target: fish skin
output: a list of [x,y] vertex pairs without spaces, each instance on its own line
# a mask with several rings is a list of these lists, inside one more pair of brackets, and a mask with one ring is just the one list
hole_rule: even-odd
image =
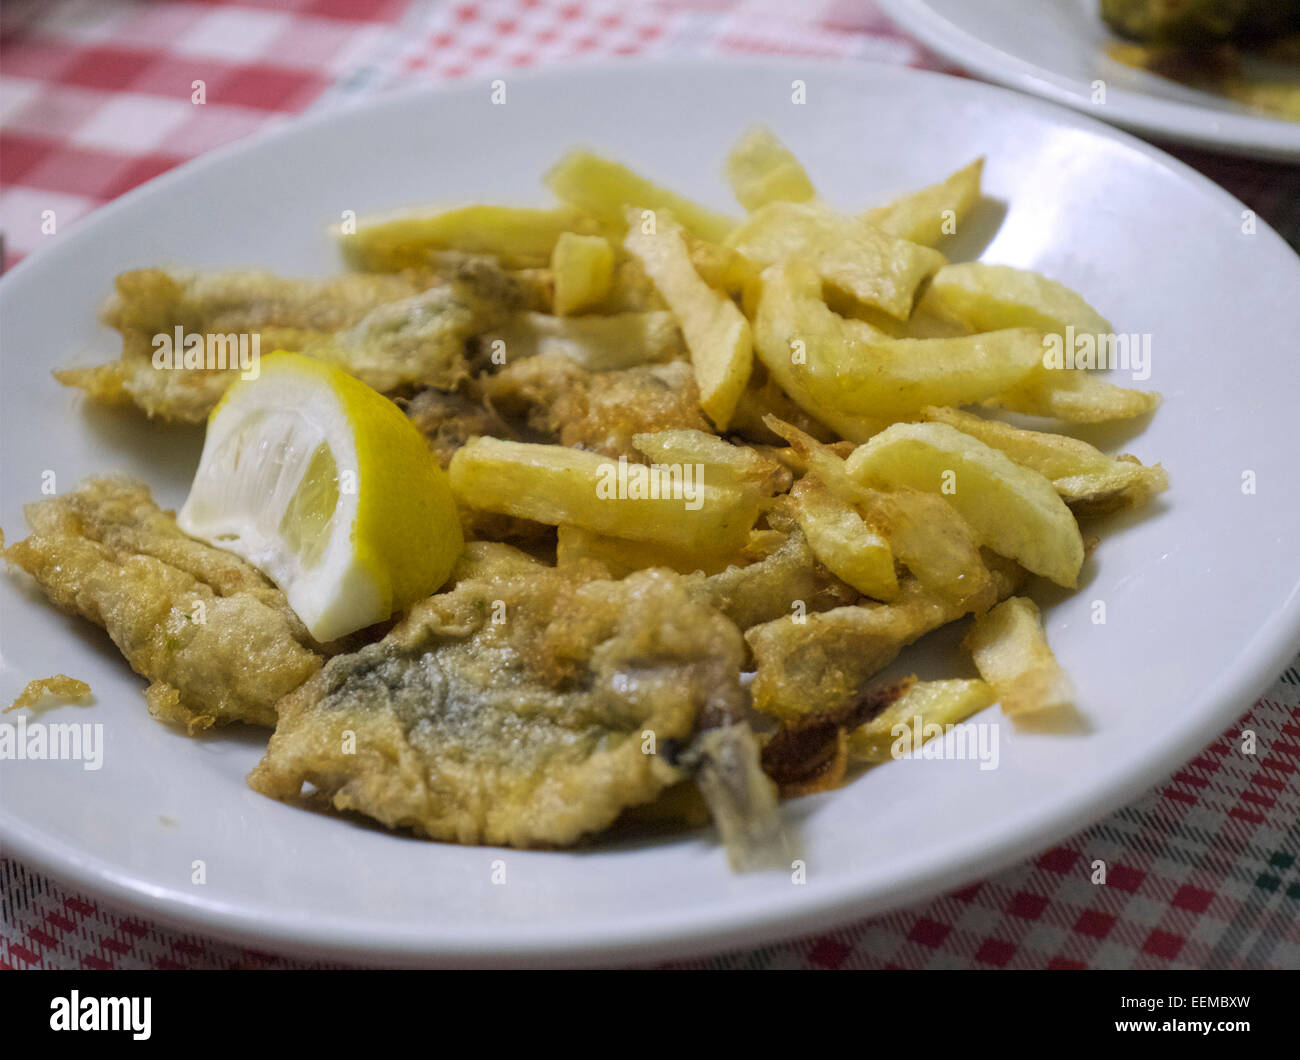
[[24,509],[33,533],[4,551],[6,561],[29,573],[54,606],[102,626],[135,671],[151,681],[145,693],[150,711],[157,719],[195,731],[235,722],[274,726],[276,701],[320,670],[328,650],[314,642],[288,605],[283,593],[243,559],[185,536],[172,514],[153,503],[148,487],[121,476],[88,479],[77,491],[30,504]]
[[[432,839],[529,847],[569,845],[612,824],[624,809],[649,802],[686,775],[672,750],[691,738],[701,716],[732,716],[743,708],[741,635],[732,623],[696,597],[684,578],[664,569],[641,571],[615,583],[571,567],[562,571],[511,557],[506,545],[473,557],[450,590],[418,604],[384,640],[334,660],[280,704],[280,722],[263,759],[248,777],[251,788],[272,797],[296,802],[310,783],[315,804],[365,814],[392,828],[407,828]],[[656,752],[643,753],[651,732]]]

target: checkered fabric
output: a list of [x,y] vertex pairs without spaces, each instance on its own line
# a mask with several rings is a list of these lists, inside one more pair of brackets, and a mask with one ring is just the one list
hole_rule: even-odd
[[[868,0],[682,0],[634,5],[603,0],[497,0],[413,4],[406,0],[257,0],[171,2],[136,0],[8,1],[0,18],[0,223],[9,264],[41,245],[41,212],[55,209],[59,232],[89,210],[186,159],[308,108],[337,106],[398,85],[497,74],[503,69],[561,64],[574,56],[784,54],[870,59],[935,69],[951,69],[891,25]],[[1299,659],[1239,721],[1169,780],[1099,824],[1007,872],[936,900],[810,938],[681,965],[714,968],[1037,968],[1300,967],[1300,663]],[[0,859],[0,968],[282,968],[315,966],[159,927],[64,888],[16,861]],[[1300,248],[1300,169],[1178,150],[1181,157],[1229,189]],[[1097,861],[1107,864],[1106,886],[1090,882]],[[1254,733],[1255,754],[1243,753],[1245,734]]]

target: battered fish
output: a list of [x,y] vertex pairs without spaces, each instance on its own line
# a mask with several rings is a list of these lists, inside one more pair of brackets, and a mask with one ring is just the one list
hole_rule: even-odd
[[431,388],[419,392],[411,399],[398,399],[398,403],[425,437],[444,469],[448,466],[454,453],[472,437],[483,435],[508,438],[513,436],[512,430],[494,410],[470,394],[460,390],[449,392]]
[[258,336],[260,353],[286,348],[331,360],[383,393],[428,385],[450,390],[470,373],[465,346],[470,337],[497,324],[532,299],[523,284],[486,259],[466,258],[445,265],[444,271],[397,274],[351,274],[323,280],[288,279],[265,271],[171,271],[147,269],[123,273],[115,281],[116,292],[103,309],[103,320],[122,334],[122,351],[118,361],[91,368],[55,371],[58,381],[85,389],[93,400],[135,404],[150,417],[176,422],[201,423],[240,371],[231,367],[154,367],[155,336],[200,335],[216,355],[229,355],[241,336]]
[[662,569],[638,572],[621,581],[589,580],[578,570],[543,567],[497,547],[469,557],[454,588],[418,604],[381,642],[331,660],[318,675],[279,704],[279,725],[249,782],[257,792],[296,801],[310,784],[310,799],[436,839],[526,847],[570,844],[611,824],[624,808],[644,804],[689,774],[677,757],[704,719],[721,722],[741,715],[744,699],[739,680],[743,646],[736,626],[696,598],[682,577]]
[[[924,587],[916,578],[909,576],[901,579],[899,597],[888,605],[871,601],[800,616],[791,614],[747,629],[745,636],[754,657],[755,675],[751,688],[755,710],[786,721],[806,715],[835,713],[855,702],[871,678],[896,659],[903,648],[925,634],[963,616],[970,608]],[[1015,592],[1025,576],[1020,566],[986,551],[984,557],[994,583],[998,601]]]
[[4,551],[5,559],[31,574],[53,604],[102,626],[136,672],[150,680],[146,695],[150,712],[161,720],[184,725],[191,731],[231,722],[275,725],[275,703],[322,668],[324,654],[289,607],[283,593],[240,558],[187,537],[177,527],[173,514],[157,507],[146,486],[124,478],[89,479],[77,492],[28,505],[25,510],[33,534]]
[[696,580],[710,602],[743,630],[794,615],[797,604],[802,604],[802,614],[825,611],[853,603],[860,596],[856,591],[826,570],[814,557],[802,532],[795,528],[790,531],[785,541],[769,557],[745,566],[732,566],[716,574]]
[[502,414],[523,417],[541,441],[550,441],[640,463],[645,459],[632,443],[633,435],[680,428],[713,432],[699,407],[699,392],[690,362],[679,361],[594,373],[562,354],[541,354],[511,363],[495,375],[483,380],[486,397]]

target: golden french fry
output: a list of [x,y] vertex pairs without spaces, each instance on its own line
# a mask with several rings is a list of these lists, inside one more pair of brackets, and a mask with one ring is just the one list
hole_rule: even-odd
[[829,308],[841,316],[868,324],[877,334],[876,339],[924,339],[963,337],[974,334],[973,330],[947,317],[941,316],[928,308],[923,294],[911,316],[903,321],[893,319],[879,310],[838,294],[833,288],[823,287],[823,295]]
[[682,226],[702,238],[714,242],[722,242],[735,224],[732,219],[708,209],[655,184],[624,166],[587,151],[575,150],[565,155],[544,177],[544,182],[562,201],[587,211],[598,218],[613,231],[621,233],[625,227],[625,210],[630,207],[646,210],[668,210]]
[[474,438],[456,452],[448,469],[454,494],[461,505],[558,526],[572,525],[604,535],[659,543],[684,550],[704,551],[742,548],[758,515],[760,493],[717,485],[699,479],[693,467],[679,468],[680,474],[653,471],[647,466],[562,446],[514,442],[488,437]]
[[951,679],[916,683],[875,718],[848,735],[848,751],[853,759],[873,763],[887,762],[909,752],[915,752],[928,740],[943,733],[948,725],[956,725],[991,705],[998,698],[992,687],[981,679]]
[[837,316],[820,300],[818,277],[804,264],[792,261],[768,267],[762,275],[762,288],[754,327],[756,351],[774,379],[799,407],[852,440],[866,440],[886,422],[911,416],[926,405],[954,405],[977,401],[1006,391],[1041,367],[1041,343],[1038,334],[1021,328],[974,336],[943,339],[881,339],[867,324]]
[[564,316],[592,308],[600,304],[609,294],[614,274],[614,250],[604,237],[564,232],[557,239],[551,258],[551,267],[554,278],[553,308],[557,315]]
[[920,584],[931,594],[958,605],[964,611],[988,606],[996,599],[994,582],[980,552],[980,542],[970,524],[942,497],[907,488],[885,491],[864,487],[848,475],[843,457],[790,425],[769,416],[768,427],[781,436],[807,461],[809,473],[817,476],[846,503],[852,505],[889,544],[893,555],[910,570]]
[[892,550],[885,537],[865,521],[859,513],[814,475],[807,475],[798,482],[791,491],[796,519],[814,555],[829,571],[866,596],[885,601],[893,600],[899,594]]
[[867,222],[894,236],[927,246],[936,247],[945,236],[955,234],[957,225],[965,220],[980,198],[982,172],[984,161],[982,156],[942,181],[903,196],[888,205],[870,210],[862,216]]
[[1012,461],[1006,454],[943,423],[894,424],[854,451],[844,466],[849,476],[861,484],[883,489],[907,487],[940,495],[968,520],[985,546],[1064,586],[1074,588],[1084,557],[1082,537],[1074,517],[1045,477]]
[[704,467],[711,483],[715,485],[773,493],[782,477],[781,466],[751,447],[733,445],[718,436],[694,429],[678,428],[632,435],[633,445],[653,463],[668,465],[692,463]]
[[1018,464],[1038,472],[1050,480],[1058,493],[1075,514],[1097,515],[1144,504],[1168,487],[1168,476],[1161,465],[1145,466],[1129,455],[1109,456],[1086,442],[1069,436],[1027,430],[955,409],[930,407],[921,411],[928,421],[945,423],[1002,451]]
[[802,202],[815,198],[815,190],[806,172],[792,153],[765,127],[759,126],[749,130],[733,148],[726,161],[726,173],[736,198],[746,210],[753,211],[773,201]]
[[988,407],[1005,409],[1019,413],[1060,419],[1072,423],[1095,423],[1135,418],[1155,409],[1162,400],[1158,392],[1121,387],[1087,371],[1062,369],[1054,370],[1040,366],[1023,381],[1003,392],[982,402]]
[[870,490],[859,506],[870,524],[879,530],[889,542],[894,554],[928,592],[956,604],[963,612],[987,607],[996,599],[994,582],[980,549],[980,540],[970,523],[942,497],[916,490],[897,488],[890,490]]
[[408,213],[360,218],[352,234],[336,233],[342,253],[350,268],[372,272],[393,272],[426,264],[430,252],[452,250],[466,253],[495,255],[506,267],[534,267],[548,264],[559,237],[566,232],[593,233],[597,226],[593,217],[570,206],[542,209],[477,204],[432,214]]
[[[701,239],[682,228],[683,239],[687,247],[692,265],[701,278],[711,287],[732,297],[741,295],[758,280],[760,269],[734,249]],[[657,215],[660,221],[669,214],[662,212]]]
[[1022,597],[1012,597],[977,618],[965,641],[981,676],[995,691],[1005,713],[1012,717],[1046,711],[1069,710],[1074,703],[1069,681],[1048,645],[1039,610],[1032,600]]
[[725,243],[763,267],[793,257],[812,263],[821,279],[842,293],[900,320],[910,317],[920,285],[940,270],[947,260],[938,251],[899,239],[855,218],[837,214],[819,203],[772,202],[753,213],[732,232]]
[[695,271],[678,227],[660,217],[651,229],[632,221],[624,244],[629,253],[638,259],[677,319],[690,354],[700,392],[700,407],[720,431],[726,429],[753,367],[753,345],[750,324],[733,301],[711,288]]
[[1079,295],[1068,287],[1031,270],[974,262],[947,265],[934,276],[924,294],[919,307],[957,321],[978,333],[1012,327],[1029,327],[1045,333],[1064,335],[1072,328],[1071,334],[1107,335],[1113,332],[1112,325]]

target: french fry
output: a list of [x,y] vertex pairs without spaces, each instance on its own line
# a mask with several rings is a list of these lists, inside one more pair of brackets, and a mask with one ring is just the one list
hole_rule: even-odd
[[854,451],[844,466],[848,476],[863,485],[884,489],[907,487],[940,495],[961,513],[987,547],[1064,586],[1074,588],[1084,557],[1083,540],[1074,517],[1044,475],[1014,463],[1006,454],[943,423],[905,424],[894,424]]
[[1042,332],[1064,335],[1069,327],[1076,334],[1106,335],[1113,332],[1112,324],[1069,287],[1031,270],[973,262],[947,265],[934,276],[918,307],[956,321],[978,333],[1012,327],[1028,327]]
[[614,250],[603,237],[564,232],[557,239],[551,258],[551,268],[554,275],[553,311],[558,315],[564,316],[590,309],[600,304],[608,295],[612,285],[614,270]]
[[1047,711],[1055,712],[1072,709],[1073,697],[1069,681],[1048,645],[1039,610],[1032,600],[1022,597],[1012,597],[977,618],[964,643],[971,654],[982,678],[992,686],[1007,716],[1015,717]]
[[963,613],[988,607],[995,598],[995,586],[980,549],[980,540],[970,523],[943,498],[923,491],[897,488],[890,490],[869,490],[859,506],[867,521],[884,535],[896,557],[929,593],[957,605]]
[[1129,455],[1109,456],[1084,441],[1068,436],[1027,430],[955,409],[930,407],[921,411],[927,421],[945,423],[1002,451],[1018,464],[1038,472],[1050,480],[1057,492],[1076,515],[1098,515],[1144,504],[1168,487],[1168,476],[1161,465],[1145,466]]
[[650,467],[562,446],[514,442],[477,436],[456,452],[448,469],[454,495],[462,505],[554,525],[570,525],[604,535],[662,544],[686,551],[699,552],[742,548],[756,519],[760,501],[758,492],[720,486],[691,477],[652,473]]
[[564,232],[593,233],[597,226],[593,217],[570,206],[542,209],[477,204],[433,214],[408,213],[360,218],[351,235],[335,230],[344,259],[351,268],[372,272],[394,272],[425,264],[430,252],[447,250],[496,256],[505,267],[533,267],[547,265],[559,238]]
[[941,497],[911,489],[880,490],[865,488],[848,475],[844,458],[797,429],[770,416],[767,424],[807,461],[808,471],[827,485],[843,502],[853,506],[867,523],[889,543],[893,556],[903,563],[929,592],[966,610],[988,607],[995,599],[995,585],[982,557],[976,532],[956,510]]
[[899,591],[892,550],[885,537],[865,521],[858,512],[814,475],[807,475],[795,484],[791,492],[796,518],[814,555],[829,571],[866,596],[879,600],[888,601],[895,599]]
[[1157,408],[1162,400],[1158,392],[1121,387],[1087,371],[1075,370],[1051,370],[1041,366],[1024,380],[1005,391],[981,402],[987,407],[1084,424],[1136,418]]
[[583,150],[575,150],[565,155],[544,177],[544,182],[560,200],[582,209],[597,217],[614,232],[624,232],[626,221],[624,213],[627,207],[654,210],[668,210],[682,226],[703,239],[720,244],[735,225],[732,219],[697,204],[653,183],[622,165]]
[[662,218],[648,228],[632,221],[624,245],[628,252],[639,260],[679,322],[695,371],[702,409],[719,430],[726,430],[753,367],[753,345],[750,324],[732,300],[712,289],[695,271],[679,229]]
[[926,307],[926,300],[923,293],[911,316],[905,321],[895,320],[874,307],[868,306],[839,294],[833,288],[823,287],[823,296],[828,307],[838,315],[868,324],[877,333],[876,339],[933,338],[965,337],[974,333],[971,329],[947,317],[941,316]]
[[796,404],[852,441],[865,440],[891,420],[909,418],[925,405],[962,405],[1005,392],[1041,367],[1041,344],[1036,332],[1017,328],[965,338],[884,340],[861,322],[838,317],[819,299],[817,276],[803,263],[787,262],[766,268],[754,327],[756,351],[771,375]]
[[936,247],[946,235],[955,234],[957,225],[963,222],[980,199],[983,162],[982,156],[943,181],[903,196],[888,205],[870,210],[863,216],[867,222],[896,237],[927,246]]
[[840,215],[817,203],[772,202],[753,213],[730,234],[725,243],[759,265],[766,266],[792,257],[812,262],[820,279],[838,291],[901,321],[911,316],[919,287],[947,262],[941,253],[897,238],[852,217]]
[[[734,249],[697,238],[683,228],[682,233],[694,269],[709,286],[731,297],[742,295],[758,278],[760,269]],[[670,216],[660,212],[659,217]]]
[[653,463],[668,465],[689,463],[703,466],[711,482],[717,485],[740,489],[761,491],[765,494],[775,492],[784,474],[779,464],[750,447],[734,445],[715,435],[692,429],[669,429],[650,433],[633,434],[633,445]]
[[[875,718],[848,734],[848,748],[851,759],[875,764],[890,761],[902,754],[919,750],[913,735],[919,731],[922,744],[945,730],[946,726],[958,724],[991,705],[998,698],[992,687],[981,679],[951,679],[916,683]],[[905,734],[896,731],[901,726]]]
[[747,211],[754,211],[771,202],[804,202],[816,197],[816,192],[807,174],[795,157],[766,127],[759,126],[749,130],[733,148],[726,160],[726,174],[738,201]]
[[632,312],[603,316],[562,317],[530,312],[513,314],[505,324],[479,337],[478,343],[491,357],[501,353],[507,362],[540,354],[561,353],[594,371],[611,371],[648,363],[661,363],[686,356],[687,351],[673,313],[661,311]]

